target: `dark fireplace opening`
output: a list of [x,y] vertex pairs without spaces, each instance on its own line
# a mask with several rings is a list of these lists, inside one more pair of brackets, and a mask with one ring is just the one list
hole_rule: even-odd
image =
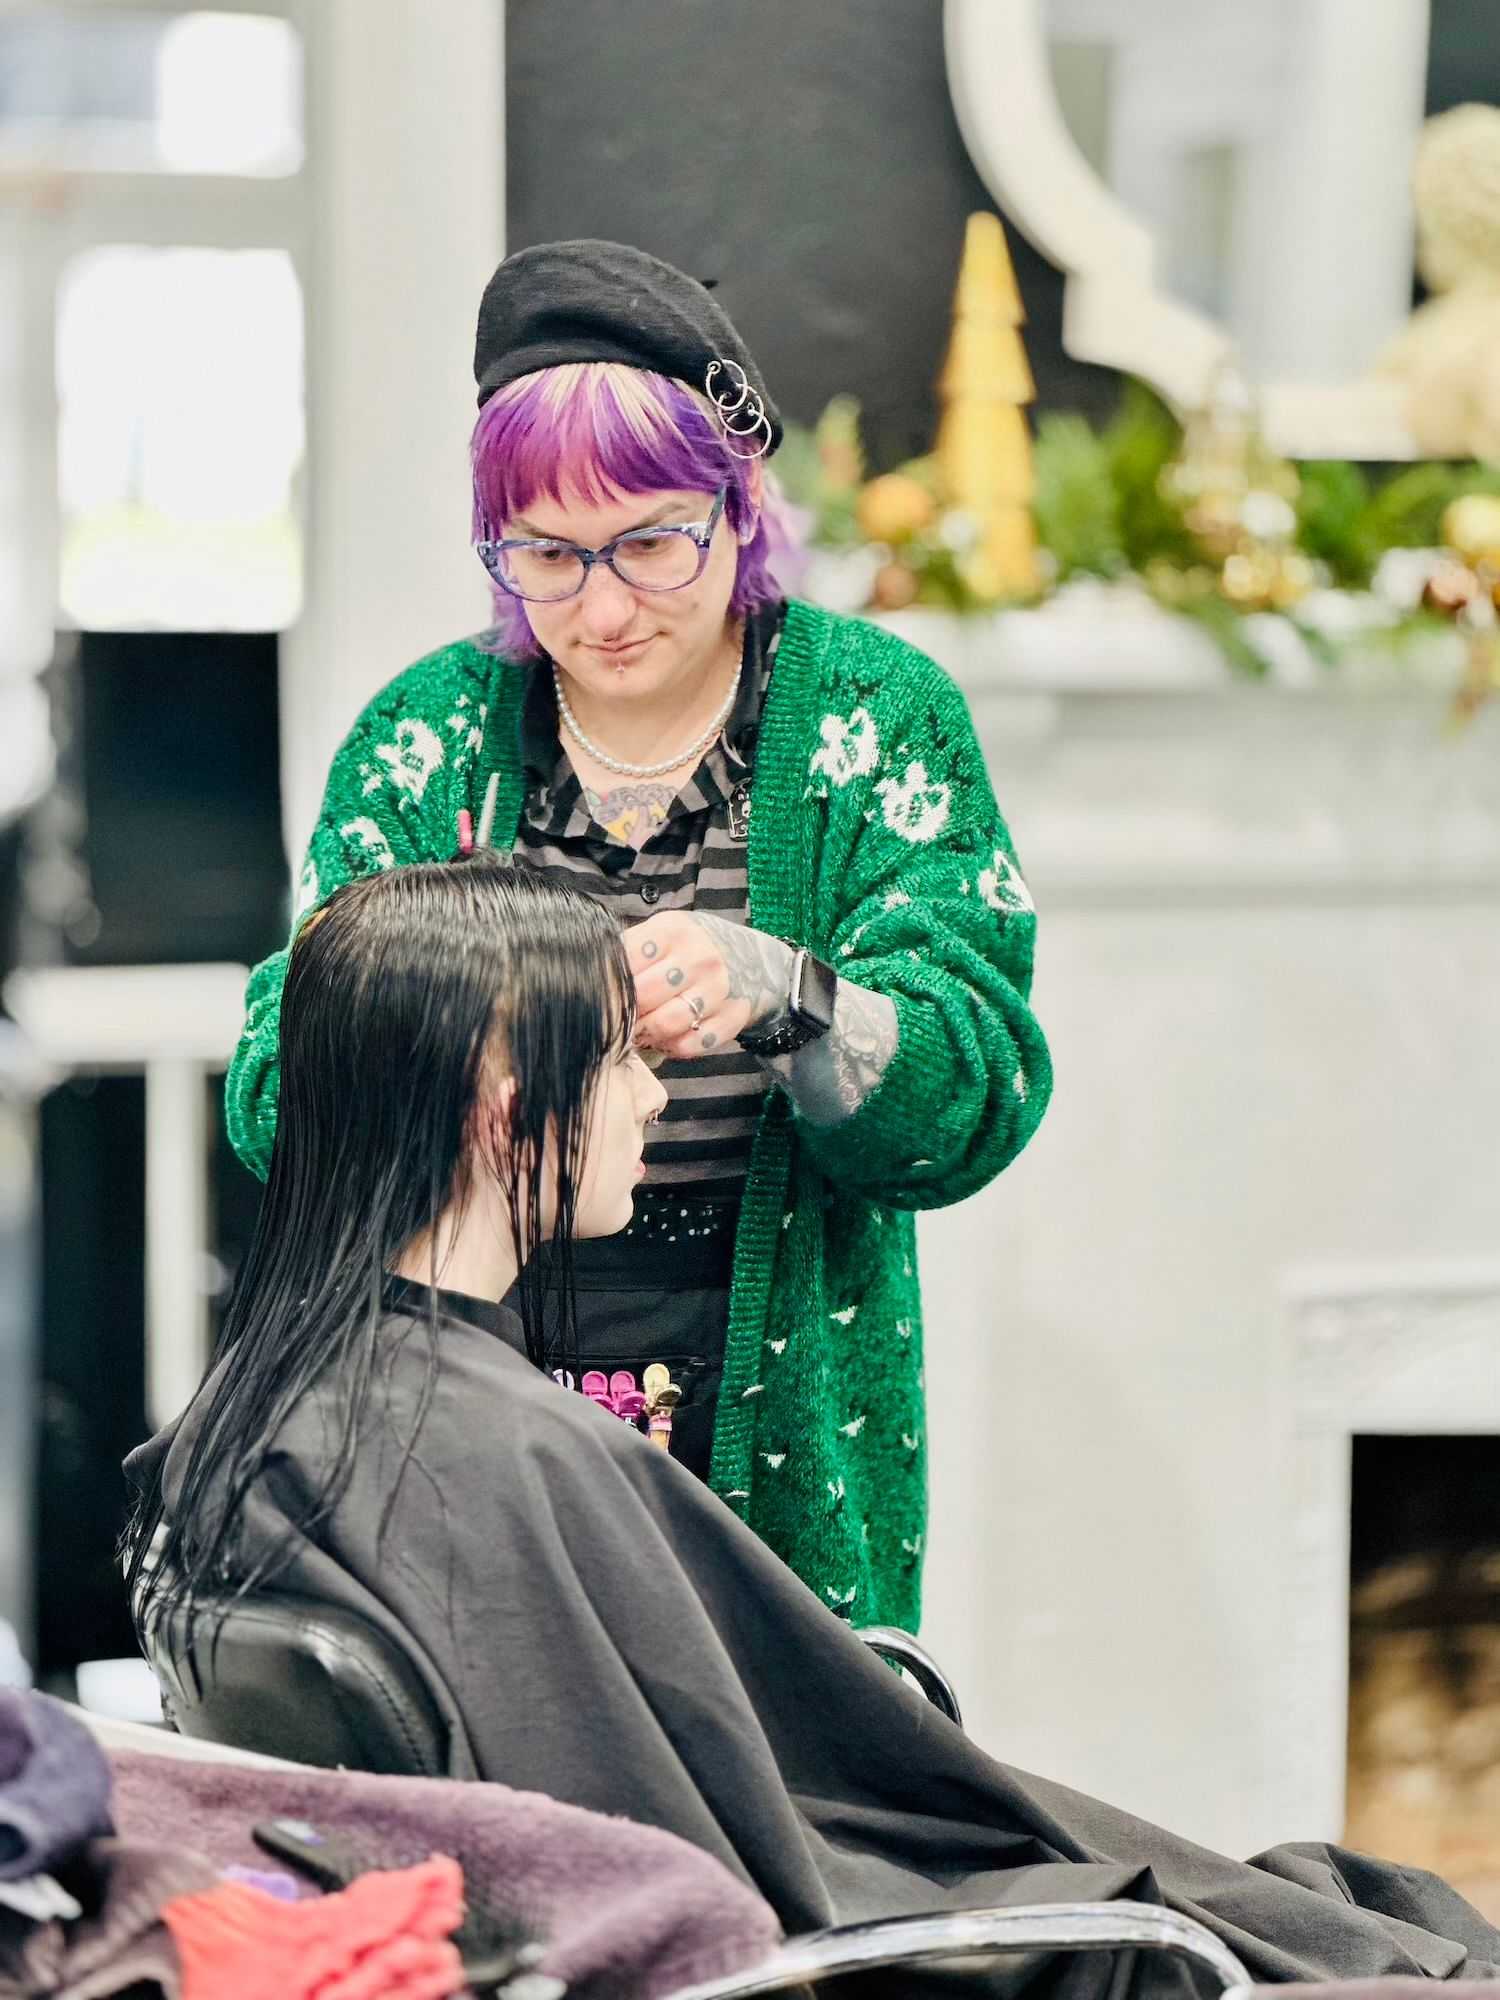
[[1352,1444],[1347,1845],[1442,1873],[1494,1921],[1500,1921],[1500,1439],[1488,1436],[1356,1436]]

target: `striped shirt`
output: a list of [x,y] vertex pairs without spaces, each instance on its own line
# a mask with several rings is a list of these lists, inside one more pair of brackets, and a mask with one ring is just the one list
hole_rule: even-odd
[[[566,881],[608,901],[627,927],[661,911],[698,909],[743,925],[748,919],[747,831],[755,746],[785,609],[780,604],[747,620],[742,676],[736,702],[723,730],[671,804],[664,822],[639,850],[596,822],[560,736],[551,674],[534,674],[522,721],[527,790],[515,851],[551,879]],[[670,1098],[660,1120],[647,1134],[645,1197],[637,1206],[641,1229],[671,1213],[671,1197],[738,1202],[768,1077],[756,1059],[734,1045],[724,1052],[685,1062],[666,1061],[657,1073]]]

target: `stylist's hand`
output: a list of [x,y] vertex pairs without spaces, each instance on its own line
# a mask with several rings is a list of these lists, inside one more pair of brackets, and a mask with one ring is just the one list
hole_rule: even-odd
[[783,941],[718,917],[668,911],[649,918],[627,932],[625,943],[637,997],[636,1043],[677,1059],[692,1059],[723,1049],[746,1028],[777,1016],[787,1005],[793,952]]

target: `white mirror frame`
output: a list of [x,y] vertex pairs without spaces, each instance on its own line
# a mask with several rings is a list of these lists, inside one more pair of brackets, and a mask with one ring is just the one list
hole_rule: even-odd
[[[1228,330],[1156,289],[1155,248],[1150,232],[1095,173],[1067,129],[1052,83],[1039,0],[945,0],[945,45],[949,86],[964,143],[995,202],[1041,253],[1065,272],[1063,340],[1070,356],[1139,375],[1182,411],[1203,406],[1216,370],[1234,354]],[[1405,420],[1402,387],[1368,375],[1334,387],[1272,382],[1257,386],[1261,419],[1269,443],[1291,456],[1402,460],[1422,456]],[[1409,0],[1406,33],[1426,48],[1428,21],[1426,0]],[[1396,67],[1392,87],[1410,92],[1409,68]]]

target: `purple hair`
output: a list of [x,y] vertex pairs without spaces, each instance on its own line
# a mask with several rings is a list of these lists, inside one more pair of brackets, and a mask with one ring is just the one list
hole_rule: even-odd
[[[728,451],[706,399],[672,378],[618,363],[570,363],[528,374],[494,394],[482,409],[471,440],[475,538],[492,535],[541,496],[557,502],[578,497],[597,505],[621,493],[692,490],[711,496],[726,487],[725,517],[736,536],[753,520],[754,533],[738,547],[737,574],[727,610],[737,616],[784,596],[798,555],[793,530],[773,478],[768,476],[758,517],[750,497],[749,464]],[[495,586],[492,646],[506,657],[523,660],[541,655],[522,602]]]

